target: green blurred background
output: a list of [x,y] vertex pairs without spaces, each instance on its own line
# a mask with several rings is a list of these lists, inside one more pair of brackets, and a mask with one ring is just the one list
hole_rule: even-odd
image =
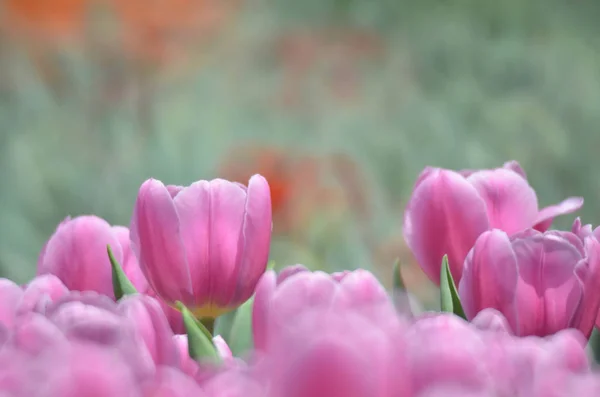
[[[56,226],[66,215],[96,214],[115,224],[128,224],[138,187],[149,176],[177,185],[220,176],[242,181],[255,171],[265,174],[277,192],[275,234],[272,255],[279,266],[296,263],[329,270],[362,267],[372,269],[388,283],[394,258],[401,257],[408,287],[427,303],[431,289],[404,246],[401,235],[402,211],[417,175],[425,165],[459,168],[495,167],[512,158],[522,163],[543,205],[553,204],[571,195],[585,196],[586,204],[580,214],[587,223],[598,223],[600,184],[595,172],[600,148],[600,2],[589,0],[459,0],[453,1],[353,0],[224,0],[220,1],[56,0],[50,12],[41,0],[1,0],[0,92],[0,275],[24,282],[34,274],[37,254]],[[554,225],[568,228],[574,217],[560,218]]]

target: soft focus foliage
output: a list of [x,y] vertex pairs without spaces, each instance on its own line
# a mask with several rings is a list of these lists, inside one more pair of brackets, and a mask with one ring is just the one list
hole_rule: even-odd
[[[209,45],[184,44],[193,60],[165,62],[158,68],[142,68],[116,41],[107,11],[93,21],[83,43],[62,46],[50,55],[33,55],[15,30],[2,29],[0,65],[0,170],[3,187],[0,191],[0,264],[3,274],[24,282],[33,274],[38,249],[64,216],[95,213],[113,224],[127,224],[138,184],[151,176],[176,183],[225,175],[217,171],[231,152],[247,145],[274,147],[291,158],[311,153],[310,161],[325,176],[329,200],[315,200],[303,211],[322,214],[314,203],[347,201],[347,205],[329,205],[323,221],[319,216],[305,217],[306,226],[294,230],[303,238],[277,237],[272,253],[278,264],[303,262],[314,268],[340,269],[358,263],[383,269],[399,255],[405,264],[413,260],[403,247],[398,216],[408,198],[416,174],[428,164],[456,169],[495,167],[507,158],[518,158],[541,199],[540,206],[556,203],[571,193],[591,198],[582,216],[597,221],[599,184],[585,172],[600,143],[596,129],[600,87],[596,3],[591,1],[463,1],[448,3],[437,1],[332,1],[249,0],[214,13],[219,29],[213,29]],[[366,204],[351,202],[359,197],[341,185],[331,154],[347,155],[365,177],[355,178],[350,188],[366,192]],[[265,166],[236,155],[250,175]],[[133,30],[154,18],[144,13],[128,21]],[[163,16],[166,32],[179,11],[174,8]],[[405,276],[423,286],[423,277],[407,267]],[[159,42],[180,40],[178,35],[164,35]],[[569,226],[569,220],[559,220],[558,226]]]

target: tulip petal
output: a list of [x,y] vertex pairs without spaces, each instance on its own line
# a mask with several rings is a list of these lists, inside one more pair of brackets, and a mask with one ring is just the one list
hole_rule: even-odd
[[210,208],[211,204],[210,181],[201,180],[182,190],[177,196],[174,201],[180,224],[180,230],[188,263],[194,297],[194,304],[200,306],[206,304],[210,298],[209,291],[210,267],[210,239],[211,223]]
[[[208,282],[209,288],[209,294],[214,303],[222,307],[226,307],[230,305],[235,294],[237,280],[236,269],[241,242],[244,222],[245,208],[248,196],[245,191],[235,184],[224,180],[217,179],[210,182],[210,190],[211,200],[210,212],[209,267],[209,278]],[[264,265],[266,268],[266,259]]]
[[577,264],[582,258],[577,249],[566,240],[554,235],[539,235],[526,239],[515,239],[512,244],[517,260],[520,278],[518,284],[516,298],[520,316],[518,327],[514,328],[515,334],[521,336],[533,335],[544,336],[555,333],[560,330],[569,327],[573,316],[582,298],[582,287],[578,278],[573,276]]
[[149,283],[161,298],[169,302],[181,301],[188,302],[192,294],[192,290],[187,261],[181,236],[178,216],[170,194],[165,186],[159,181],[151,179],[142,184],[136,202],[130,228],[132,247],[137,256],[141,268]]
[[[40,267],[43,262],[43,258],[44,258],[48,243],[48,241],[47,241],[42,248],[38,257],[38,261],[37,264],[38,268]],[[67,216],[63,221],[61,221],[55,230],[55,232],[63,225],[71,221],[71,217]]]
[[12,327],[16,314],[16,309],[23,296],[23,291],[19,286],[10,280],[6,279],[0,279],[0,324],[1,324],[7,327]]
[[489,225],[484,201],[480,197],[475,188],[456,172],[437,169],[428,174],[426,178],[416,187],[407,206],[404,221],[404,237],[407,244],[415,256],[419,264],[430,279],[439,285],[442,259],[444,255],[448,255],[451,272],[457,283],[461,278],[464,259],[479,235],[488,229]]
[[306,267],[300,264],[289,266],[288,266],[284,268],[278,273],[277,278],[277,282],[278,284],[282,282],[286,279],[298,273],[309,271]]
[[47,304],[56,301],[67,294],[69,291],[59,278],[51,274],[36,276],[25,288],[23,293],[23,297],[18,307],[19,314],[31,311],[37,308],[41,304]]
[[580,197],[571,197],[558,204],[543,208],[539,212],[535,221],[534,228],[542,232],[547,230],[551,225],[554,218],[558,216],[572,213],[580,209],[584,203],[584,199]]
[[270,309],[276,316],[281,324],[285,324],[287,320],[312,307],[329,307],[333,301],[339,286],[329,275],[320,271],[315,272],[305,272],[299,273],[281,283],[276,290],[273,296]]
[[252,311],[252,329],[254,348],[258,350],[262,350],[266,347],[267,341],[268,314],[270,310],[270,304],[276,288],[277,286],[277,276],[273,270],[266,272],[259,281],[256,287]]
[[504,169],[508,169],[518,174],[526,180],[527,180],[527,176],[524,170],[517,161],[513,160],[505,163],[504,163],[503,167]]
[[497,309],[505,315],[509,324],[514,327],[516,320],[516,308],[514,304],[514,296],[518,282],[517,261],[506,232],[494,229],[481,235],[477,240],[473,248],[469,253],[465,261],[462,278],[459,284],[459,293],[465,314],[469,320],[475,318],[478,313],[487,308]]
[[130,231],[127,227],[121,226],[113,226],[112,229],[121,246],[123,254],[121,265],[123,271],[136,290],[143,294],[148,290],[148,283],[141,269],[140,269],[138,261],[131,247]]
[[178,364],[180,359],[177,348],[172,340],[173,334],[166,318],[158,301],[148,296],[142,295],[130,295],[123,298],[119,303],[119,311],[126,317],[131,319],[135,323],[137,332],[144,342],[154,362],[158,365],[163,365],[174,366]]
[[537,198],[535,192],[523,177],[509,169],[498,169],[491,171],[487,170],[474,173],[467,179],[477,190],[485,202],[491,228],[501,229],[510,235],[530,227],[534,224],[538,211]]
[[272,227],[272,212],[269,186],[265,178],[259,175],[254,175],[250,180],[248,185],[244,219],[242,227],[242,237],[240,241],[236,268],[237,288],[233,298],[235,303],[241,303],[247,300],[253,293],[254,287],[266,268],[269,256]]
[[583,298],[578,313],[577,312],[574,326],[582,332],[586,338],[589,338],[595,323],[600,324],[600,316],[599,312],[600,306],[600,271],[600,243],[595,237],[589,237],[584,240],[585,251],[587,256],[586,263],[579,264],[576,270],[577,275],[583,284]]

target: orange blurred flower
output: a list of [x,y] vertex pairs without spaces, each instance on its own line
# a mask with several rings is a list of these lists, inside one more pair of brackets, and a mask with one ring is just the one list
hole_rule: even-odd
[[[67,46],[81,49],[87,45],[93,53],[109,48],[96,48],[94,43],[104,42],[111,36],[110,48],[108,56],[137,61],[152,67],[181,60],[187,60],[223,29],[239,7],[241,0],[38,0],[5,0],[0,10],[0,24],[10,36],[17,39],[28,48],[38,68],[47,68],[53,52],[58,52]],[[116,22],[116,27],[111,27],[109,32],[93,33],[92,25],[104,20],[107,14],[109,20]]]
[[253,174],[258,173],[264,176],[268,180],[271,190],[274,225],[274,233],[302,238],[315,215],[322,211],[343,211],[347,206],[347,202],[343,192],[338,185],[327,183],[328,159],[294,152],[274,147],[264,147],[238,147],[225,157],[219,173],[223,177],[243,183]]
[[54,0],[50,1],[38,0],[4,0],[5,22],[15,33],[33,36],[40,40],[50,40],[62,42],[79,36],[82,34],[88,0]]

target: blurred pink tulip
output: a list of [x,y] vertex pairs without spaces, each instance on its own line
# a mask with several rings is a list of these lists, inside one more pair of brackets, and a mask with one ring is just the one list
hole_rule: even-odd
[[497,169],[459,172],[444,169],[427,167],[418,178],[406,209],[404,221],[404,234],[405,240],[419,264],[430,279],[439,285],[442,257],[447,254],[452,275],[457,284],[461,278],[464,259],[480,234],[491,229],[500,229],[510,235],[529,228],[545,231],[549,228],[554,217],[576,211],[583,206],[583,199],[574,197],[568,199],[557,205],[539,209],[536,193],[529,184],[523,171],[517,162],[512,161]]
[[278,276],[273,270],[269,271],[262,277],[257,286],[253,304],[252,321],[254,347],[260,350],[266,346],[273,328],[285,327],[294,322],[296,317],[305,311],[317,306],[359,311],[372,320],[376,321],[386,317],[396,315],[395,309],[386,291],[372,273],[361,269],[352,272],[336,273],[330,275],[321,271],[311,272],[300,266],[285,268]]
[[179,334],[173,336],[173,340],[179,352],[179,357],[180,361],[179,366],[183,372],[192,377],[196,376],[200,370],[198,363],[194,359],[189,356],[187,334]]
[[158,301],[150,297],[136,294],[124,297],[118,304],[119,311],[127,318],[132,320],[138,333],[142,338],[152,358],[156,365],[178,366],[180,361],[178,348],[173,340],[173,333]]
[[73,219],[67,218],[58,226],[55,232],[43,248],[38,260],[37,275],[52,274],[58,277],[69,290],[80,291],[93,291],[114,298],[111,267],[107,253],[107,245],[110,245],[116,260],[123,265],[125,273],[132,281],[137,288],[143,288],[144,280],[139,277],[139,270],[134,262],[135,258],[130,253],[130,246],[127,239],[123,238],[127,229],[119,226],[112,227],[104,220],[95,216],[81,216]]
[[235,367],[228,367],[224,370],[216,374],[206,381],[202,383],[202,387],[206,394],[211,397],[284,397],[272,393],[268,393],[263,384],[258,380],[253,372],[239,366]]
[[23,296],[18,307],[18,312],[21,313],[28,312],[34,310],[43,311],[46,306],[56,301],[69,293],[69,291],[59,278],[51,274],[45,274],[34,278],[24,287]]
[[199,181],[185,188],[164,186],[160,181],[150,179],[141,186],[136,203],[131,225],[132,243],[142,269],[150,285],[163,300],[170,304],[180,301],[190,308],[197,317],[215,317],[235,308],[251,297],[258,280],[266,269],[269,253],[272,224],[269,185],[263,177],[256,175],[251,178],[247,187],[240,184],[218,179],[210,181]]
[[169,367],[162,367],[157,370],[156,375],[147,382],[142,385],[142,394],[140,397],[199,397],[207,396],[196,382],[190,377],[179,371]]
[[23,294],[22,288],[10,280],[6,279],[0,279],[0,323],[6,327],[11,327],[14,323],[17,312],[17,307],[22,298]]
[[0,324],[10,328],[18,315],[36,310],[41,311],[49,304],[57,300],[68,293],[68,289],[62,283],[58,278],[52,275],[42,275],[35,278],[26,285],[22,287],[7,279],[0,279]]
[[160,298],[156,294],[151,288],[148,288],[145,293],[149,296],[155,298],[159,303],[163,311],[174,334],[185,334],[185,326],[183,320],[182,313],[177,309],[169,305]]
[[[543,336],[553,334],[565,328],[576,328],[588,339],[590,335],[600,308],[600,243],[591,235],[583,239],[575,233],[554,231],[543,233],[530,229],[509,237],[504,231],[494,230],[483,233],[478,239],[465,260],[463,277],[459,285],[459,292],[466,316],[471,319],[484,308],[493,308],[503,313],[516,336],[533,335]],[[576,222],[573,231],[578,231]]]
[[484,391],[491,386],[491,368],[485,356],[489,353],[487,341],[484,334],[470,324],[456,316],[449,314],[436,314],[421,317],[409,328],[405,336],[406,340],[406,353],[408,369],[407,377],[411,380],[413,393],[419,393],[439,384],[449,388],[457,387],[477,391]]
[[392,315],[373,323],[359,311],[355,311],[350,308],[336,310],[323,306],[312,306],[308,303],[307,309],[293,318],[288,318],[287,327],[281,327],[271,334],[264,349],[265,356],[260,362],[260,371],[274,396],[298,397],[321,396],[336,397],[409,396],[410,381],[404,364],[403,335],[403,327],[397,316]]
[[0,354],[0,372],[2,376],[0,383],[0,394],[9,396],[70,397],[88,396],[93,397],[129,396],[138,396],[138,384],[133,371],[117,350],[92,344],[75,341],[67,344],[53,345],[36,355],[28,355],[18,350],[4,349]]

